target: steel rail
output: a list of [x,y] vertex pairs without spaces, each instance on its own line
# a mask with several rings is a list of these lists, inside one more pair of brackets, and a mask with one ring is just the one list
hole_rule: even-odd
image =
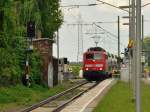
[[76,86],[62,92],[51,97],[47,98],[47,99],[42,101],[27,108],[20,111],[21,112],[29,112],[33,110],[46,104],[52,101],[65,94],[79,87],[88,83],[87,81],[85,82],[84,82]]
[[98,83],[95,84],[83,91],[78,94],[70,99],[70,100],[67,101],[63,104],[59,106],[54,110],[51,112],[59,112],[63,109],[71,102],[79,97],[91,89],[95,87]]

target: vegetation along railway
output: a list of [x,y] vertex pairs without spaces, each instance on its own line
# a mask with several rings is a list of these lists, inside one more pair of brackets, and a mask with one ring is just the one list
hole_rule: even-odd
[[[117,59],[110,57],[106,51],[103,48],[99,47],[91,47],[93,48],[89,48],[83,55],[83,66],[82,68],[83,72],[82,76],[85,80],[82,81],[77,85],[73,87],[55,95],[44,100],[25,109],[24,109],[20,112],[31,112],[29,111],[35,112],[44,111],[48,110],[54,112],[58,112],[65,108],[66,105],[78,98],[93,88],[98,84],[98,82],[102,81],[112,76],[114,70],[117,70]],[[93,81],[95,82],[90,82]],[[101,89],[100,87],[99,89]]]
[[81,83],[71,88],[60,93],[48,98],[47,99],[42,101],[27,108],[22,110],[21,112],[28,112],[32,111],[35,112],[42,111],[40,112],[47,110],[54,112],[59,112],[61,110],[68,104],[74,100],[82,95],[86,92],[95,87],[98,83],[94,82],[95,83],[90,83],[86,81],[81,81],[83,82],[79,82]]

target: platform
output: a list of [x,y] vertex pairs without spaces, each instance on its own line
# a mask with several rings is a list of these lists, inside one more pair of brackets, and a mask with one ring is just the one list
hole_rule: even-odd
[[60,112],[93,112],[91,111],[95,108],[97,104],[104,95],[109,89],[111,86],[115,84],[116,80],[114,79],[108,79],[102,82],[97,86],[86,93],[84,94],[80,97],[70,104],[64,109]]

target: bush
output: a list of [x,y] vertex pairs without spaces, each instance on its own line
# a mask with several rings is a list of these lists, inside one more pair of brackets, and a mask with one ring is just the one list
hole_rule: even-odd
[[78,77],[79,73],[80,69],[81,71],[81,65],[71,65],[72,70],[73,74],[77,75]]
[[11,51],[13,50],[9,50],[2,48],[0,48],[0,53],[1,51],[0,57],[1,61],[0,59],[0,78],[1,82],[0,80],[0,85],[6,85],[4,86],[15,84],[19,82],[20,82],[21,69],[20,68],[18,64],[18,60],[19,61],[16,57],[15,59],[16,55]]
[[31,61],[30,66],[31,64],[30,68],[31,72],[31,78],[33,82],[33,83],[38,84],[42,84],[42,63],[41,59],[39,55],[35,50],[31,55]]

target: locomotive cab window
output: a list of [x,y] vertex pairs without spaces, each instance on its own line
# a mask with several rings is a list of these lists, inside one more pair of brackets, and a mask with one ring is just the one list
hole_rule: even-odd
[[97,60],[103,59],[102,58],[102,54],[100,53],[95,53],[94,55],[94,59]]
[[98,60],[102,59],[102,54],[100,53],[95,53],[91,54],[86,54],[86,59],[91,60]]
[[86,59],[90,59],[88,60],[93,59],[94,59],[94,55],[92,54],[86,54]]

